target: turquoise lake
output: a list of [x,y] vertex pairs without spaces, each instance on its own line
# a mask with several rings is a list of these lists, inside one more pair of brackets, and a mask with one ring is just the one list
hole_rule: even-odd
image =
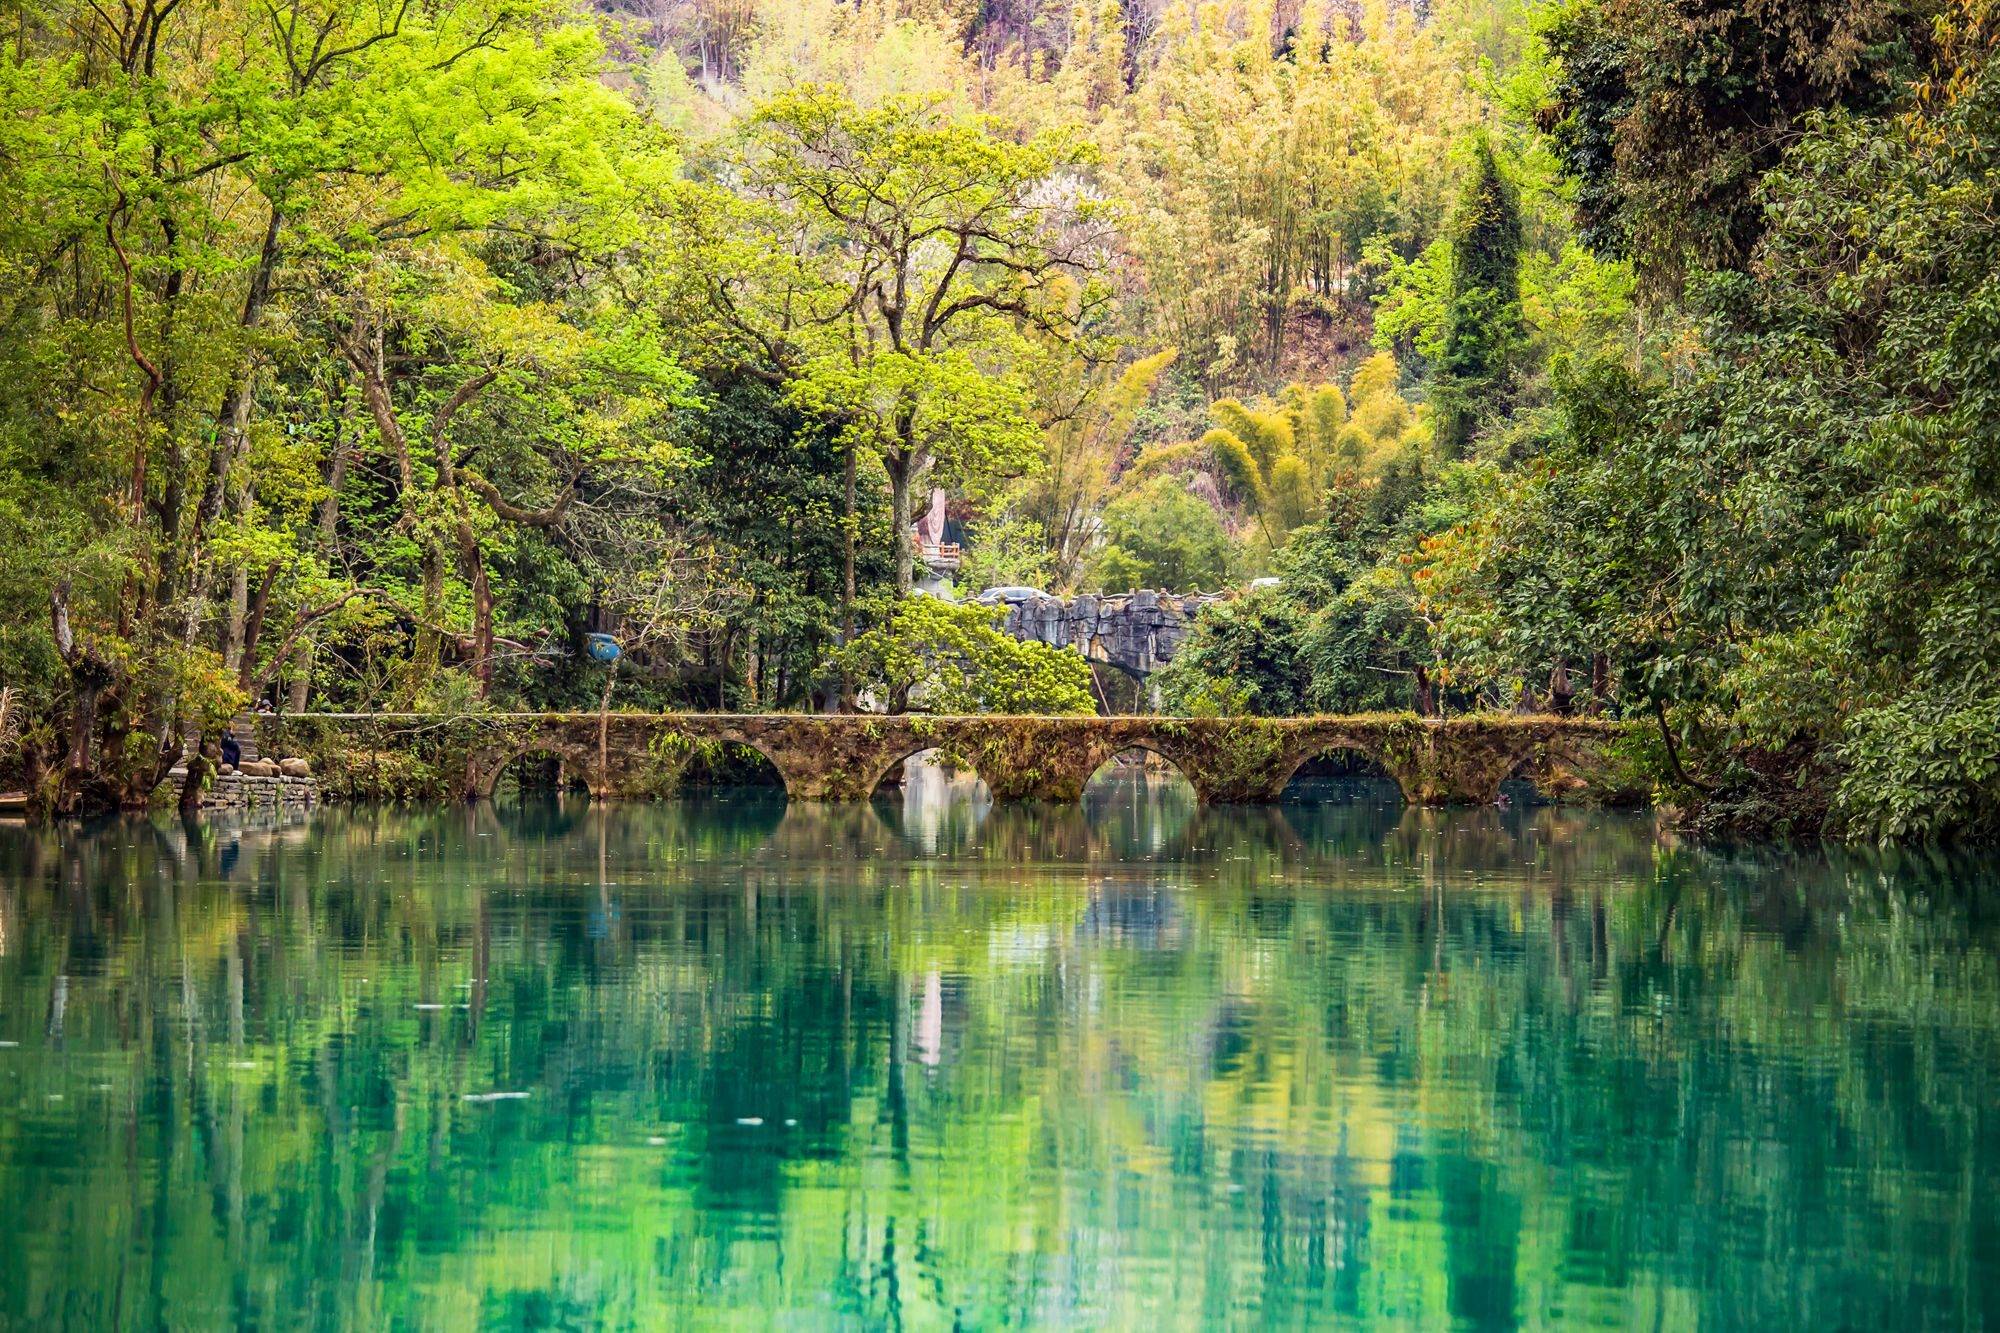
[[1543,808],[1415,812],[1366,785],[1325,782],[1272,809],[1197,809],[1184,787],[1131,773],[1089,791],[1082,808],[994,807],[961,785],[921,779],[866,808],[812,808],[752,789],[645,807],[534,800],[435,810],[326,809],[293,823],[136,821],[56,831],[0,829],[0,1328],[1330,1327],[1971,1328],[2000,1326],[2000,874],[1990,858],[1688,845],[1639,815]]

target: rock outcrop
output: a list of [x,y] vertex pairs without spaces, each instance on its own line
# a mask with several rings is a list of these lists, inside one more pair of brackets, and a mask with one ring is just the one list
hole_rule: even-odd
[[1077,648],[1089,659],[1110,665],[1136,677],[1145,677],[1170,663],[1189,633],[1200,608],[1222,599],[1221,594],[1177,594],[1142,591],[1115,595],[1085,594],[1066,599],[1044,594],[991,599],[1007,606],[1006,632],[1019,639]]

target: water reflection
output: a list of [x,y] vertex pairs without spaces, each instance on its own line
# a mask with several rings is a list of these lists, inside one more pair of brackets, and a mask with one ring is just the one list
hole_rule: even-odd
[[1645,819],[1548,808],[1432,813],[1346,789],[1257,810],[1198,809],[1177,786],[1129,773],[1076,808],[994,805],[955,784],[913,785],[862,808],[790,806],[772,793],[726,792],[678,805],[593,807],[567,798],[427,811],[329,810],[297,823],[123,822],[82,831],[0,830],[0,1221],[0,1326],[378,1326],[1251,1322],[1974,1325],[2000,1320],[2000,1228],[1989,1190],[2000,1161],[2000,939],[1992,867],[1955,858],[1680,847]]

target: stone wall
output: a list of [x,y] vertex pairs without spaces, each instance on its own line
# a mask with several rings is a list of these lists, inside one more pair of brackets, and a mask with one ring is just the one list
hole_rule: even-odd
[[309,809],[318,802],[318,786],[311,777],[278,776],[252,776],[238,772],[215,776],[203,797],[203,808],[218,811],[274,809]]
[[[258,715],[243,714],[232,720],[228,729],[238,745],[240,767],[225,763],[212,773],[206,790],[201,793],[201,807],[214,811],[305,811],[318,803],[319,789],[306,760],[295,758],[272,760],[263,758]],[[183,792],[190,773],[186,757],[169,772],[168,787],[177,795]]]

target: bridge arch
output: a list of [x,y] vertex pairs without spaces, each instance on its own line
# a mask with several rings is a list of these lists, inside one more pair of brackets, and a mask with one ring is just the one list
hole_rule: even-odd
[[718,739],[703,743],[696,743],[685,760],[676,765],[671,781],[673,791],[685,791],[694,787],[745,786],[772,786],[784,791],[786,784],[783,772],[765,750],[755,744],[725,739]]
[[1088,772],[1084,780],[1083,790],[1087,791],[1102,778],[1106,776],[1123,757],[1129,754],[1138,754],[1164,763],[1176,777],[1193,787],[1194,782],[1183,763],[1171,752],[1170,748],[1151,738],[1142,738],[1103,755]]
[[582,775],[575,770],[570,757],[561,747],[537,744],[530,744],[513,755],[493,776],[491,794],[497,795],[501,786],[511,777],[517,794],[564,794],[583,781]]
[[1498,801],[1507,782],[1520,781],[1532,787],[1537,797],[1551,802],[1590,796],[1592,784],[1584,774],[1592,768],[1592,756],[1582,753],[1563,736],[1557,735],[1538,742],[1523,744],[1507,757],[1493,785],[1493,800]]
[[1290,794],[1294,785],[1307,777],[1307,770],[1330,762],[1344,762],[1358,771],[1352,776],[1378,778],[1392,784],[1403,804],[1413,804],[1412,797],[1404,782],[1379,753],[1379,748],[1355,737],[1339,735],[1305,742],[1298,747],[1295,756],[1284,770],[1276,791],[1281,799]]
[[910,761],[929,756],[938,756],[934,764],[938,769],[971,774],[990,797],[992,789],[981,772],[975,756],[948,745],[941,745],[934,741],[917,741],[905,752],[905,745],[894,745],[884,752],[890,756],[880,767],[880,772],[870,789],[871,797],[880,793],[901,766],[906,771]]
[[556,759],[566,768],[568,764],[568,747],[536,731],[473,747],[465,757],[461,786],[465,800],[483,801],[492,799],[503,775],[516,762],[532,754],[544,754]]
[[770,715],[687,718],[690,731],[699,724],[702,733],[750,747],[764,756],[781,776],[789,799],[796,801],[867,802],[893,766],[911,755],[936,746],[941,738],[927,729],[913,729],[910,718],[886,719],[865,716]]

